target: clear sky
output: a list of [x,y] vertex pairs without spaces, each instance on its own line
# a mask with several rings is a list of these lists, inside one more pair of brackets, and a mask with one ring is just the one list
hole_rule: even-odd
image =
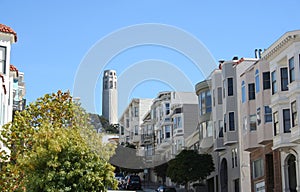
[[[73,91],[74,81],[80,65],[92,48],[104,38],[121,29],[132,26],[150,23],[161,24],[175,27],[186,32],[199,40],[207,49],[215,60],[215,66],[220,59],[230,60],[233,56],[246,57],[254,57],[254,49],[259,48],[265,49],[287,31],[300,29],[299,0],[276,1],[272,0],[253,0],[249,1],[219,0],[204,1],[198,0],[181,1],[173,0],[90,0],[84,1],[80,0],[66,1],[57,0],[45,1],[32,1],[0,0],[1,18],[0,22],[13,28],[18,33],[18,42],[13,45],[11,63],[15,65],[19,70],[24,72],[27,90],[26,99],[30,102],[47,93],[55,92],[59,89]],[[128,49],[114,55],[106,65],[105,69],[114,68],[120,76],[129,70],[131,66],[144,61],[152,60],[162,61],[169,64],[180,71],[187,77],[192,86],[183,91],[192,91],[194,85],[204,78],[195,68],[189,59],[176,51],[162,46],[152,45],[143,45]],[[159,91],[174,89],[174,85],[164,82],[157,77],[155,82],[149,76],[131,88],[129,97],[120,101],[119,114],[122,113],[129,99],[133,97],[154,98]],[[98,70],[99,78],[92,93],[95,97],[95,108],[97,113],[101,114],[101,78],[103,71]],[[156,66],[156,71],[164,68],[157,67]]]

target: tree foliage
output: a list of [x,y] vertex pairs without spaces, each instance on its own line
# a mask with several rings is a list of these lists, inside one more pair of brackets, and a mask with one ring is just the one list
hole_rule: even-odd
[[168,167],[168,162],[164,162],[166,163],[163,163],[159,165],[154,167],[154,171],[156,174],[158,176],[162,178],[163,183],[163,185],[166,179]]
[[196,151],[192,150],[183,150],[173,159],[169,161],[167,172],[167,176],[174,182],[178,184],[187,186],[188,182],[202,181],[215,169],[212,157],[210,154],[198,154]]
[[88,115],[85,112],[79,105],[73,102],[69,92],[63,93],[59,91],[55,94],[48,94],[31,104],[24,111],[15,113],[14,121],[4,126],[1,132],[0,141],[11,150],[9,151],[1,149],[0,156],[2,164],[0,175],[0,191],[7,191],[43,191],[104,191],[109,187],[116,188],[116,183],[113,172],[115,168],[107,162],[114,151],[114,146],[102,144],[101,135],[97,134],[89,123]]

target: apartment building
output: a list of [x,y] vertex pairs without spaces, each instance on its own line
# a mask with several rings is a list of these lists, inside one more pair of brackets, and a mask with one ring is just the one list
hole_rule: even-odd
[[[175,157],[182,149],[186,147],[185,141],[190,135],[194,133],[197,128],[197,118],[198,104],[196,95],[192,92],[181,92],[167,91],[165,92],[160,92],[154,100],[150,110],[145,116],[142,126],[142,134],[141,146],[144,147],[144,154],[147,160],[152,166],[164,163]],[[159,178],[156,177],[151,168],[149,171],[151,181],[157,182]],[[170,179],[167,179],[166,184],[172,185]]]
[[299,154],[300,150],[299,141],[299,114],[296,112],[299,110],[300,88],[300,70],[299,66],[300,52],[300,30],[299,30],[286,33],[276,41],[266,50],[262,54],[262,60],[269,65],[271,88],[271,98],[270,107],[272,108],[273,128],[273,145],[272,149],[280,153],[279,157],[280,159],[281,176],[282,191],[298,191],[300,188],[300,177]]
[[119,143],[123,144],[128,143],[134,144],[138,147],[140,146],[141,136],[141,125],[143,122],[143,118],[145,115],[149,110],[152,103],[152,99],[145,99],[133,98],[127,107],[124,111],[120,119],[119,120],[120,128],[119,139]]

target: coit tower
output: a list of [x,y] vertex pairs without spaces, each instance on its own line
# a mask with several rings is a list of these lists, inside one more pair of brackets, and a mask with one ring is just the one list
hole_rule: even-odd
[[105,70],[103,76],[103,82],[102,101],[102,116],[106,118],[109,122],[111,124],[117,124],[118,122],[118,101],[117,84],[117,80],[116,71],[114,70]]

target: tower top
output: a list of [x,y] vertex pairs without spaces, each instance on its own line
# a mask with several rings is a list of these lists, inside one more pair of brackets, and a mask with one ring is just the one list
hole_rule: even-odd
[[112,76],[116,76],[116,71],[114,70],[105,70],[104,73],[103,77],[105,78],[106,77]]

